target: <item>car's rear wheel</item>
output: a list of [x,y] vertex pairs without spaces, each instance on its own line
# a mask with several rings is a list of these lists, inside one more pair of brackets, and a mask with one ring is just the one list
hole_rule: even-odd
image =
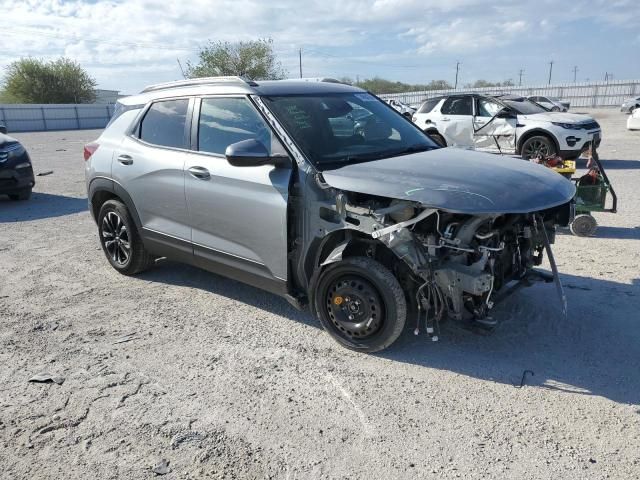
[[385,349],[393,343],[401,333],[406,321],[406,302],[404,293],[397,279],[388,269],[378,262],[368,257],[352,257],[326,267],[318,279],[315,300],[315,311],[326,331],[343,346],[360,352],[375,352]]
[[554,156],[557,152],[554,143],[548,137],[539,135],[528,138],[522,145],[521,154],[522,158],[527,159],[534,158],[540,156],[545,157]]
[[426,132],[427,135],[437,144],[442,147],[446,147],[446,141],[442,135],[437,132]]
[[15,194],[11,194],[10,193],[9,198],[14,201],[24,201],[29,199],[31,195],[32,191],[31,187],[26,189],[22,190]]
[[153,263],[154,259],[146,250],[129,212],[124,204],[117,200],[108,200],[102,205],[98,217],[98,227],[101,245],[104,252],[112,267],[122,274],[131,275],[141,272],[149,268]]

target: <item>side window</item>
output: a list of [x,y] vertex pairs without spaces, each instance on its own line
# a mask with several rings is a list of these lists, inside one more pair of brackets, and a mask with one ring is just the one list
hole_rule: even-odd
[[531,96],[533,97],[529,97],[531,101],[535,102],[539,102],[541,101],[540,97],[536,96]]
[[441,109],[441,113],[445,115],[472,115],[472,102],[473,98],[470,96],[466,96],[462,97],[449,97],[444,103]]
[[431,112],[436,105],[440,102],[441,98],[435,98],[427,100],[421,105],[417,113],[427,113]]
[[263,143],[271,153],[284,153],[284,149],[280,145],[263,119],[247,98],[242,98],[220,97],[221,98],[208,98],[202,99],[198,129],[198,150],[203,152],[224,155],[227,146],[244,140],[255,139]]
[[141,123],[140,128],[139,138],[148,143],[161,146],[180,148],[187,148],[185,140],[185,128],[186,116],[189,99],[179,99],[173,100],[160,101],[153,103],[145,115]]
[[478,101],[478,116],[483,117],[492,117],[496,115],[503,107],[499,104],[490,100],[481,97]]

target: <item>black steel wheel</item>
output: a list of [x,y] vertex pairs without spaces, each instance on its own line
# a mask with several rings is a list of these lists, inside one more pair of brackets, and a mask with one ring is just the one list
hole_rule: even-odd
[[102,205],[98,217],[98,227],[101,246],[107,258],[112,266],[121,273],[129,275],[141,272],[153,264],[153,258],[146,250],[128,211],[122,202],[115,200],[109,200]]
[[533,136],[525,141],[522,146],[521,155],[523,159],[528,159],[540,156],[545,157],[554,156],[557,152],[554,144],[547,136]]
[[9,198],[14,201],[23,201],[28,200],[31,196],[32,191],[31,187],[26,189],[22,190],[15,194],[9,194]]
[[573,221],[570,225],[570,229],[571,233],[577,236],[581,237],[585,237],[592,236],[597,229],[597,221],[592,215],[588,214],[580,214],[576,215]]
[[404,292],[394,275],[380,263],[368,257],[352,257],[328,266],[319,277],[314,301],[316,313],[327,332],[345,347],[362,352],[373,352],[381,350],[391,345],[401,333],[406,319],[406,302]]

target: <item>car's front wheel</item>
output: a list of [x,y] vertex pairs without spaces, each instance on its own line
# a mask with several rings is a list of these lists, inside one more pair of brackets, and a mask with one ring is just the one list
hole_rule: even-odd
[[551,111],[554,112],[560,112],[560,107],[556,106],[555,106],[553,107],[552,107]]
[[529,159],[537,157],[549,157],[555,155],[557,152],[553,141],[547,137],[539,135],[528,138],[523,144],[521,150],[521,155],[523,159]]
[[352,257],[330,265],[323,271],[318,280],[315,298],[315,311],[326,331],[343,346],[360,352],[374,352],[382,350],[391,345],[402,332],[406,319],[406,302],[404,292],[395,276],[384,266],[372,258],[364,257]]
[[102,205],[98,217],[98,229],[102,248],[108,260],[114,269],[123,274],[132,275],[148,269],[153,263],[154,259],[146,250],[129,212],[124,204],[117,200],[108,200]]
[[31,196],[32,191],[31,187],[26,189],[22,190],[15,194],[11,194],[10,193],[9,198],[14,201],[23,201],[28,200]]

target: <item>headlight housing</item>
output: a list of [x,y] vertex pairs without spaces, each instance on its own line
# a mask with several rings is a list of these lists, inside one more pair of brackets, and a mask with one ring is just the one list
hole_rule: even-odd
[[0,153],[8,153],[8,156],[18,156],[22,155],[25,151],[24,147],[19,143],[15,142],[17,143],[11,143],[6,145],[2,147],[0,147]]

